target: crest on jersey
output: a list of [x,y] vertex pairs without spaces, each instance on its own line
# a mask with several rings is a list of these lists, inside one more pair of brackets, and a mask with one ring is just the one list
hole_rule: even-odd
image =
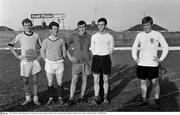
[[152,37],[150,40],[150,43],[154,44],[155,41]]

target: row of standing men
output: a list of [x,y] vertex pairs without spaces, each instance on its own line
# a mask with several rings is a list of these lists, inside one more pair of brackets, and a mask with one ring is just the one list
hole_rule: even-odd
[[[24,85],[25,93],[26,100],[21,105],[26,105],[32,102],[29,86],[29,77],[31,73],[33,77],[33,90],[34,94],[33,101],[35,105],[41,105],[38,99],[38,91],[37,78],[38,74],[41,70],[41,65],[40,67],[39,61],[42,57],[45,61],[45,68],[48,84],[48,92],[49,98],[47,104],[51,104],[54,103],[53,98],[53,90],[54,92],[53,79],[56,75],[58,85],[57,89],[58,97],[58,101],[60,104],[64,104],[63,95],[63,86],[62,86],[64,66],[64,59],[67,53],[68,58],[72,63],[72,76],[70,90],[70,96],[68,100],[64,105],[71,105],[75,104],[74,97],[76,89],[76,84],[79,76],[81,73],[82,77],[81,93],[78,101],[85,101],[85,94],[87,83],[87,77],[93,73],[94,83],[94,97],[90,103],[95,105],[99,104],[100,100],[99,94],[100,88],[99,82],[101,73],[103,77],[103,87],[104,93],[103,102],[110,105],[109,90],[109,77],[111,73],[111,67],[112,65],[111,58],[114,48],[114,40],[113,36],[106,31],[107,20],[104,18],[100,18],[97,22],[99,31],[95,34],[91,36],[86,31],[86,21],[79,21],[77,25],[78,27],[78,33],[74,33],[70,39],[69,38],[65,44],[65,40],[58,36],[59,24],[55,22],[51,22],[49,25],[50,33],[49,37],[43,40],[42,45],[39,37],[37,33],[32,32],[32,23],[30,19],[24,19],[22,22],[25,31],[19,34],[8,44],[10,49],[14,56],[20,60],[20,76],[23,76]],[[158,66],[160,62],[164,60],[168,53],[169,49],[168,45],[161,33],[150,29],[153,24],[153,19],[148,16],[142,19],[142,23],[144,31],[137,34],[134,43],[132,47],[132,55],[133,59],[137,62],[137,76],[141,81],[141,87],[142,101],[139,106],[147,105],[148,101],[146,94],[147,94],[147,79],[152,81],[155,90],[154,105],[153,105],[155,109],[159,109],[160,107],[159,99],[160,89],[158,76],[159,70]],[[20,43],[21,49],[21,55],[18,55],[12,47],[18,43]],[[163,47],[162,54],[159,59],[157,55],[159,44]],[[38,56],[37,49],[37,45],[41,46],[40,50],[41,56]],[[71,55],[70,50],[71,44],[73,44],[74,50],[73,49],[74,55]],[[139,56],[138,54],[138,48],[140,46]]]

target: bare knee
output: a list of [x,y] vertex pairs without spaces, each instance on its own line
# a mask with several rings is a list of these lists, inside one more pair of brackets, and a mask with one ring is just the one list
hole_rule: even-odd
[[23,78],[24,83],[25,85],[29,85],[29,79],[27,78]]
[[48,86],[53,86],[53,81],[48,81]]
[[56,76],[57,82],[60,87],[62,85],[63,75],[63,71],[62,73],[58,74],[60,73],[56,74]]
[[145,80],[141,80],[141,87],[144,87],[142,88],[146,87],[147,81]]
[[38,80],[37,75],[33,75],[33,85],[37,85],[38,84]]
[[53,79],[54,75],[49,73],[46,73],[48,84],[48,86],[52,86],[53,84]]
[[94,76],[94,84],[99,84],[99,76]]
[[159,86],[159,79],[157,78],[155,79],[153,79],[152,82],[153,86]]
[[58,85],[61,86],[62,85],[62,81],[58,81]]
[[62,84],[62,79],[57,79],[57,82],[60,87]]
[[87,76],[82,76],[82,82],[86,82],[87,80]]
[[73,76],[71,82],[71,84],[76,85],[78,78],[77,76]]
[[107,75],[104,75],[103,78],[104,83],[108,83],[109,80]]

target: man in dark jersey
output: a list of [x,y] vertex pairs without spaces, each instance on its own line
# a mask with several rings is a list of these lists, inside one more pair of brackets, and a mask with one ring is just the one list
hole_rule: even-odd
[[[79,21],[77,25],[78,27],[78,33],[73,34],[72,37],[68,40],[67,45],[67,55],[69,59],[72,63],[72,77],[70,89],[70,95],[69,99],[66,104],[69,106],[74,104],[74,96],[76,88],[76,84],[78,80],[78,76],[81,74],[82,74],[82,78],[81,93],[79,100],[82,101],[84,101],[84,99],[87,83],[87,76],[91,74],[90,64],[91,62],[91,53],[89,49],[90,45],[91,37],[86,31],[86,22],[84,21]],[[71,55],[69,51],[69,47],[72,43],[74,47],[74,56]]]

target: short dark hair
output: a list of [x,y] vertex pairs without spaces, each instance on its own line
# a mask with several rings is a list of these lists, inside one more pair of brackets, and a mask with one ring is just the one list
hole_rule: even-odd
[[142,19],[142,24],[149,23],[150,22],[152,26],[153,22],[153,19],[149,16],[147,16]]
[[86,22],[82,20],[77,23],[78,28],[80,24],[81,25],[85,24],[86,27]]
[[55,26],[59,28],[59,24],[55,22],[51,22],[49,25],[49,29],[52,29],[52,26]]
[[101,18],[97,21],[100,22],[102,22],[103,21],[106,26],[107,24],[107,19],[103,18]]
[[29,18],[25,18],[24,20],[23,18],[22,25],[24,25],[24,23],[31,23],[29,24],[33,25],[31,20]]

